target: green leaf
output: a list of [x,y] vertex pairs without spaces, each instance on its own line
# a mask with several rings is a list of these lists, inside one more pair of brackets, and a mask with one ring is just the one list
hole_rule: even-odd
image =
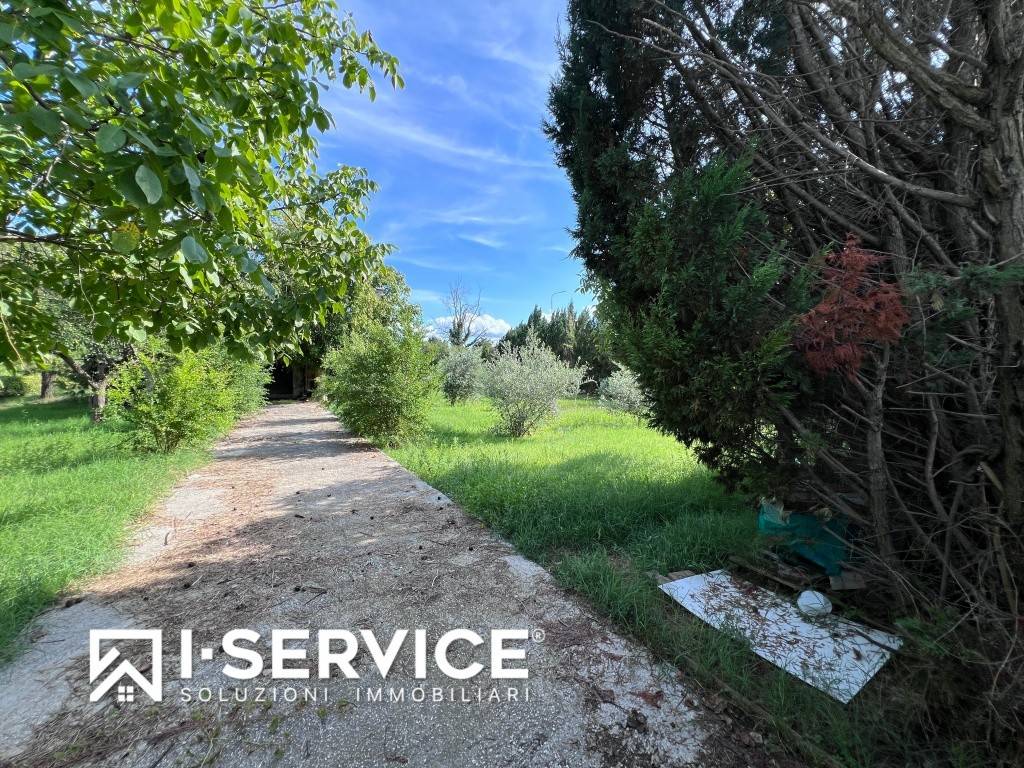
[[273,299],[277,298],[277,291],[273,285],[261,271],[259,277],[260,282],[268,298]]
[[116,177],[115,186],[125,199],[133,204],[140,209],[148,205],[148,201],[135,181],[134,176],[129,169]]
[[62,123],[60,117],[57,113],[38,104],[34,104],[29,111],[29,117],[31,121],[39,130],[48,135],[56,135],[61,129]]
[[160,154],[160,150],[156,144],[152,142],[150,138],[144,134],[128,127],[127,133],[133,138],[145,147],[154,153]]
[[65,71],[64,74],[65,77],[83,97],[88,98],[97,94],[99,89],[95,82],[88,78],[75,73]]
[[213,46],[220,47],[227,40],[229,29],[222,25],[217,25],[214,30],[211,36],[210,41]]
[[59,70],[56,66],[48,64],[38,64],[27,62],[19,62],[13,66],[12,71],[15,78],[22,81],[31,80],[41,76],[48,76],[56,74]]
[[111,246],[118,252],[124,254],[130,253],[138,247],[139,241],[139,236],[137,231],[133,228],[117,229],[111,236]]
[[200,264],[205,263],[208,259],[208,255],[205,249],[192,235],[187,235],[181,242],[181,250],[183,254],[188,262]]
[[135,174],[135,180],[139,187],[143,192],[148,203],[155,204],[160,201],[163,195],[163,189],[159,176],[148,166],[144,164],[139,166]]
[[100,127],[96,134],[96,143],[101,152],[108,153],[112,153],[118,150],[124,145],[127,138],[125,131],[119,127],[108,123]]
[[91,120],[87,119],[77,110],[65,102],[59,106],[60,114],[67,123],[76,128],[83,131],[88,130],[91,126]]
[[206,136],[212,138],[213,132],[207,124],[190,114],[186,114],[186,119]]
[[190,164],[182,162],[182,165],[186,179],[192,188],[198,188],[201,184],[201,180],[196,170]]
[[113,83],[113,87],[118,90],[131,90],[136,88],[147,78],[144,74],[136,72],[129,72],[114,79]]

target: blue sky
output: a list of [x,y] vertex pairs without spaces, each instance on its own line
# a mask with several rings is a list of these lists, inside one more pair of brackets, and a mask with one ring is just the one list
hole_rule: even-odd
[[495,335],[526,318],[536,303],[546,310],[574,299],[579,307],[592,301],[579,292],[581,265],[567,256],[573,243],[567,231],[575,220],[569,186],[542,131],[548,85],[558,66],[556,38],[564,8],[563,0],[447,0],[440,2],[342,0],[342,9],[353,13],[359,26],[371,30],[380,45],[399,58],[406,88],[398,91],[381,85],[376,102],[336,87],[326,99],[338,125],[321,139],[321,167],[330,168],[339,163],[366,167],[381,189],[373,198],[366,228],[374,239],[395,244],[397,251],[388,263],[403,272],[428,323],[444,316],[443,297],[456,281],[475,297],[478,291],[489,328]]

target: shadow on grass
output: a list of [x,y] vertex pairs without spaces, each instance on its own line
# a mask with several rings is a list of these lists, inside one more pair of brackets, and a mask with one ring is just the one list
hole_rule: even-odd
[[548,463],[515,461],[515,445],[510,443],[508,456],[480,457],[467,456],[447,462],[408,462],[426,480],[505,535],[530,557],[549,557],[558,552],[587,548],[595,543],[629,556],[646,567],[664,572],[686,568],[701,570],[721,566],[730,555],[748,554],[756,541],[755,518],[743,500],[727,495],[716,486],[710,473],[700,468],[689,474],[652,476],[636,473],[621,453],[595,452]]

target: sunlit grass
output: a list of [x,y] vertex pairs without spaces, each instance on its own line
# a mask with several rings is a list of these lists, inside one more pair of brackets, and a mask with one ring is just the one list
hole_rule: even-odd
[[200,463],[207,454],[200,450],[181,451],[168,455],[136,455],[123,445],[122,437],[111,429],[89,423],[86,406],[75,399],[43,404],[30,397],[11,401],[0,401],[0,659],[12,654],[17,634],[27,622],[72,582],[110,567],[118,561],[129,522],[139,516],[182,472]]
[[598,545],[628,554],[637,567],[665,572],[686,568],[705,569],[723,564],[727,556],[748,550],[755,535],[755,522],[745,502],[720,490],[709,471],[674,440],[642,425],[635,419],[585,402],[563,401],[559,415],[533,435],[515,441],[493,434],[494,415],[482,400],[452,407],[439,401],[432,410],[425,438],[392,452],[397,459],[511,539],[528,556],[544,559]]

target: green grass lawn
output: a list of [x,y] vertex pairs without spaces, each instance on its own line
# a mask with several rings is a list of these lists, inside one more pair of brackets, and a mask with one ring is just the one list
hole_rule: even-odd
[[531,436],[516,441],[493,434],[494,415],[483,400],[452,407],[438,398],[432,407],[424,436],[390,452],[393,457],[509,539],[526,555],[548,566],[560,582],[583,595],[635,637],[709,687],[724,683],[753,704],[780,733],[791,727],[845,765],[870,766],[900,750],[913,748],[890,719],[905,702],[880,686],[869,687],[847,708],[754,656],[743,644],[705,626],[663,596],[645,572],[689,569],[700,572],[727,565],[730,555],[749,556],[758,545],[755,512],[750,502],[725,493],[714,483],[713,476],[684,446],[626,416],[585,401],[563,401],[559,414]]
[[139,516],[184,471],[201,463],[208,454],[201,450],[186,450],[167,455],[136,455],[123,445],[122,436],[109,428],[90,424],[85,404],[74,399],[42,404],[31,397],[0,402],[0,661],[13,652],[18,631],[73,581],[108,568],[118,560],[128,523]]
[[558,417],[524,439],[514,440],[491,434],[494,416],[483,400],[452,407],[440,401],[432,408],[426,437],[392,452],[395,458],[512,540],[525,555],[548,561],[588,550],[627,554],[637,569],[667,572],[687,568],[703,571],[723,564],[727,555],[748,552],[755,534],[755,520],[746,504],[717,488],[711,473],[673,439],[641,425],[635,418],[583,401],[563,401]]

